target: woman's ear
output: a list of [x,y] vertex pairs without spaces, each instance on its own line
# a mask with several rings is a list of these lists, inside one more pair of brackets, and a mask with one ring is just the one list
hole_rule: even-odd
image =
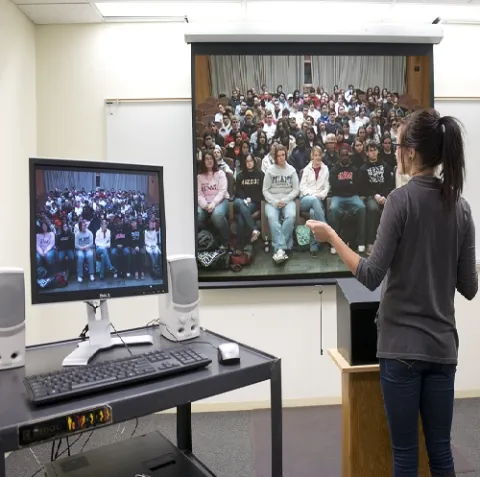
[[413,161],[415,158],[416,153],[415,149],[412,148],[408,148],[407,151],[407,156],[408,160]]

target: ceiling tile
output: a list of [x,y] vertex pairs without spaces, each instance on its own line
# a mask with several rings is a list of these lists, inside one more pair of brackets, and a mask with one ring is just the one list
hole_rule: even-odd
[[96,8],[88,4],[78,3],[80,4],[56,4],[28,5],[19,5],[19,8],[36,24],[62,24],[85,23],[99,23],[104,20]]

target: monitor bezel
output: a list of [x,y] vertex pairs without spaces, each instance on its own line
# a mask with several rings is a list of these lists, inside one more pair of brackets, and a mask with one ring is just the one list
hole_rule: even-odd
[[[196,56],[212,55],[241,55],[286,56],[304,55],[331,56],[420,56],[429,58],[430,73],[430,107],[434,107],[434,69],[433,44],[429,43],[362,43],[346,42],[342,43],[324,42],[311,43],[279,42],[251,43],[247,42],[243,43],[233,43],[199,42],[191,43],[191,80],[192,102],[192,138],[196,137],[196,129],[195,106],[196,102],[195,71],[195,62]],[[199,289],[263,288],[297,286],[333,285],[340,279],[354,276],[348,271],[344,271],[304,275],[300,274],[292,274],[247,276],[243,277],[238,274],[229,278],[216,276],[212,277],[199,276]],[[197,210],[197,191],[196,142],[192,140],[193,185],[194,189],[194,210]],[[195,253],[198,254],[198,245],[195,239]],[[195,230],[197,230],[197,214],[195,214]]]
[[[148,296],[164,294],[168,293],[168,278],[166,250],[166,234],[164,188],[163,177],[163,166],[130,164],[80,160],[31,157],[29,161],[30,204],[30,244],[30,268],[31,296],[32,304],[48,304],[79,301],[87,301],[140,296]],[[159,182],[158,190],[160,204],[159,211],[161,242],[161,259],[164,279],[162,284],[154,285],[142,285],[127,287],[119,287],[103,288],[99,290],[91,290],[67,291],[51,293],[39,293],[36,284],[36,198],[36,169],[41,168],[61,168],[79,171],[79,170],[101,172],[140,173],[157,174]]]

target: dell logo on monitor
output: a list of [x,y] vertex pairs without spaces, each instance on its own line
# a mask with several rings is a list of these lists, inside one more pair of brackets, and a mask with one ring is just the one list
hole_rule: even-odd
[[102,299],[110,298],[111,297],[109,293],[104,293],[102,294],[103,293],[99,294],[99,298]]

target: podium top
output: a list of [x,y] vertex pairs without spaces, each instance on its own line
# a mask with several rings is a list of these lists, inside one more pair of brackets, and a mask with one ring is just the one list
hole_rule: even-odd
[[329,349],[328,353],[336,365],[342,373],[356,373],[375,372],[379,372],[379,364],[362,365],[358,365],[354,366],[350,365],[347,361],[337,349]]
[[374,303],[378,304],[381,299],[381,292],[382,284],[375,290],[373,292],[369,290],[357,280],[354,278],[344,278],[337,280],[337,285],[341,290],[349,304],[360,303]]

